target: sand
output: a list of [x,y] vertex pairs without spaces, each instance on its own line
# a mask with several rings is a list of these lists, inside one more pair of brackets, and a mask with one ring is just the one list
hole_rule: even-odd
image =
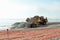
[[29,30],[10,30],[6,31],[8,30],[2,31],[0,31],[0,40],[53,40],[54,37],[56,40],[57,36],[59,40],[60,40],[59,36],[60,38],[60,28],[47,28],[45,29],[41,29]]

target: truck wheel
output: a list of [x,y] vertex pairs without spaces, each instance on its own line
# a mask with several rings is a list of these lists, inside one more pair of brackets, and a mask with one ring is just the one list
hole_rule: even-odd
[[30,28],[34,28],[38,26],[35,24],[31,24]]
[[46,25],[46,22],[43,22],[43,25]]

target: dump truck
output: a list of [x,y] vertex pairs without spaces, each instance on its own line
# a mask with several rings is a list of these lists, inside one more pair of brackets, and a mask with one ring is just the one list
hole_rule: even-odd
[[31,28],[34,27],[38,27],[40,25],[46,25],[48,22],[47,16],[45,19],[44,16],[35,16],[33,17],[25,19],[27,20],[25,21],[29,23]]

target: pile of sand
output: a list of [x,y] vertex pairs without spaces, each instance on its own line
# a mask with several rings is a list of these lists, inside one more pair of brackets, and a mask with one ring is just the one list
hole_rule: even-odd
[[[29,28],[30,24],[25,22],[17,22],[11,25],[13,26],[9,29],[31,29]],[[60,22],[50,22],[52,23],[48,23],[47,25],[41,25],[38,27],[37,28],[37,29],[46,28],[51,28],[60,27]]]

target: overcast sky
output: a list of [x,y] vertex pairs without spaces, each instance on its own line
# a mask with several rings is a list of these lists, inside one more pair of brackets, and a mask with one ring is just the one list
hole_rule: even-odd
[[23,18],[30,17],[36,15],[42,16],[40,15],[50,18],[55,18],[53,19],[57,18],[60,19],[60,0],[0,0],[0,18]]

